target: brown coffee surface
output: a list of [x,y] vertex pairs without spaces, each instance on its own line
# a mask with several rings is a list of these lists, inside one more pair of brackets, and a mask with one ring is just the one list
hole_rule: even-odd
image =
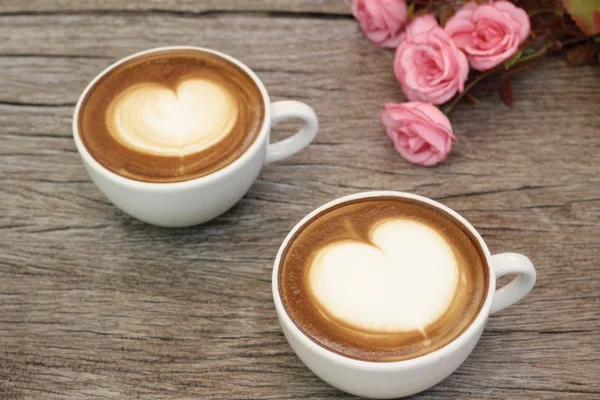
[[[475,238],[468,229],[450,215],[425,203],[416,200],[402,199],[395,197],[376,197],[357,200],[343,203],[321,212],[300,228],[283,251],[279,269],[279,291],[285,310],[298,328],[319,345],[341,355],[355,359],[369,361],[394,361],[410,359],[430,353],[450,343],[469,327],[478,314],[485,300],[489,283],[489,273],[484,254]],[[442,236],[452,249],[460,274],[455,294],[444,314],[422,330],[402,331],[390,331],[361,328],[335,317],[318,302],[310,286],[309,271],[320,250],[336,242],[355,241],[373,245],[370,233],[375,225],[390,219],[414,220],[433,228]]]
[[[263,97],[256,83],[240,67],[216,55],[199,50],[167,50],[137,57],[116,67],[96,82],[82,102],[78,126],[81,138],[89,153],[104,167],[124,177],[140,181],[161,183],[184,181],[207,175],[226,167],[240,157],[253,144],[261,129],[265,112]],[[210,138],[201,143],[192,128],[195,123],[200,134]],[[204,115],[194,112],[197,105],[206,108]],[[182,101],[181,110],[173,110],[178,101]],[[163,133],[173,128],[173,138]],[[224,114],[216,119],[215,110]],[[143,122],[137,114],[146,116]],[[201,118],[208,120],[204,126]],[[155,133],[162,129],[162,136]],[[167,113],[175,114],[164,118]]]

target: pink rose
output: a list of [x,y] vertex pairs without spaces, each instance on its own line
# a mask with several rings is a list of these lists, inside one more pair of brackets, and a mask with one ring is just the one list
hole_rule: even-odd
[[395,48],[398,44],[405,25],[407,14],[407,9],[405,0],[351,0],[351,9],[354,16],[360,23],[362,30],[369,40],[378,46],[385,48]]
[[430,104],[418,102],[409,102],[400,104],[392,103],[384,103],[385,109],[380,116],[382,123],[386,127],[388,136],[393,143],[398,153],[409,162],[425,166],[433,166],[446,159],[452,147],[452,139],[456,140],[450,121],[438,108]]
[[445,31],[467,55],[471,65],[476,70],[483,71],[491,69],[516,54],[520,45],[528,36],[530,32],[530,22],[526,12],[507,1],[498,1],[494,3],[478,5],[474,3],[469,3],[461,8],[446,24]]
[[462,92],[469,72],[469,65],[466,57],[438,24],[435,18],[431,14],[415,19],[407,28],[403,39],[397,49],[394,62],[394,70],[397,78],[401,84],[403,92],[409,101],[422,101],[435,104],[441,104],[447,101],[455,95],[457,91]]

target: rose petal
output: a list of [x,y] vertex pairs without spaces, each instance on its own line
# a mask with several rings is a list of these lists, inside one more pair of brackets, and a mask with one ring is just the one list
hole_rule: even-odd
[[521,8],[517,7],[513,4],[507,1],[497,1],[494,5],[494,7],[507,13],[518,23],[519,27],[519,34],[520,42],[522,42],[529,36],[530,30],[530,21],[528,16],[526,12]]
[[431,152],[426,149],[420,152],[414,153],[409,149],[405,147],[401,146],[396,146],[396,150],[400,153],[401,156],[410,162],[415,164],[428,165],[424,164],[431,156]]
[[476,24],[466,19],[459,19],[455,16],[448,21],[444,29],[448,34],[455,42],[459,47],[464,46],[472,45],[473,41],[472,35],[476,28]]
[[429,14],[427,15],[415,18],[412,22],[407,28],[406,33],[409,37],[413,38],[418,35],[422,33],[426,33],[440,26],[437,21],[433,15]]
[[416,18],[407,29],[405,37],[397,49],[394,62],[394,70],[397,78],[401,85],[404,94],[410,101],[424,101],[436,104],[442,104],[454,96],[458,90],[463,90],[468,71],[468,62],[445,31],[441,29],[432,15]]
[[448,118],[439,108],[429,104],[417,102],[412,102],[410,103],[404,103],[405,107],[413,110],[415,117],[420,119],[424,119],[430,121],[435,124],[439,126],[445,131],[449,134],[449,136],[455,139],[450,121]]
[[435,126],[422,121],[417,121],[410,124],[410,129],[418,133],[424,142],[425,141],[435,148],[441,152],[445,150],[446,146],[446,142],[447,134],[441,130],[436,128]]
[[470,3],[459,10],[447,23],[445,29],[460,48],[465,52],[472,67],[481,71],[493,68],[516,53],[520,44],[528,37],[530,29],[530,21],[524,10],[507,1],[502,0],[493,3],[478,5],[474,3]]
[[359,22],[362,30],[367,38],[375,44],[381,47],[390,48],[394,48],[399,44],[406,19],[406,4],[404,0],[352,0],[350,4],[352,13]]

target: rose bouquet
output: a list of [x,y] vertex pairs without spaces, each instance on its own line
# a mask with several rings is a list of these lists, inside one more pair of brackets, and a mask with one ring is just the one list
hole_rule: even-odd
[[448,117],[458,103],[465,100],[475,104],[479,101],[469,92],[477,85],[485,81],[494,85],[504,103],[511,107],[513,100],[511,78],[517,73],[531,67],[546,55],[562,51],[569,66],[598,63],[600,50],[600,0],[534,0],[496,1],[474,0],[351,0],[351,9],[368,39],[378,47],[395,49],[394,72],[408,103],[386,103],[380,117],[390,139],[398,153],[409,162],[425,166],[433,166],[445,160],[452,149],[452,143],[456,138]]

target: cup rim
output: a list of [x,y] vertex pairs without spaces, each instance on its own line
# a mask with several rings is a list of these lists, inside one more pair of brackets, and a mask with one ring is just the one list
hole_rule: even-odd
[[[478,232],[465,218],[450,208],[436,201],[426,197],[410,193],[397,191],[368,191],[340,197],[324,204],[303,217],[290,231],[279,248],[274,264],[272,276],[272,293],[276,309],[281,325],[285,324],[295,337],[314,352],[333,362],[364,370],[389,371],[409,367],[428,365],[448,357],[463,347],[468,345],[472,338],[476,336],[486,322],[489,315],[496,287],[496,278],[492,263],[492,258],[487,246]],[[434,351],[411,359],[395,361],[371,361],[359,360],[338,354],[316,343],[298,328],[285,308],[279,293],[279,284],[278,275],[282,254],[297,231],[318,214],[338,204],[359,199],[383,196],[417,200],[433,206],[451,215],[467,228],[477,240],[485,256],[488,269],[488,290],[485,300],[478,313],[467,329],[449,343]]]
[[[271,112],[269,95],[263,83],[253,70],[239,60],[229,55],[213,49],[196,46],[177,45],[173,46],[165,46],[152,48],[137,52],[116,61],[97,74],[87,85],[78,99],[73,113],[72,124],[72,130],[76,147],[86,166],[90,167],[105,177],[123,186],[127,186],[141,190],[162,190],[183,189],[195,186],[199,184],[207,184],[219,180],[240,166],[245,164],[248,160],[256,156],[263,144],[270,130]],[[261,130],[248,149],[232,162],[224,167],[207,175],[179,182],[147,182],[128,178],[111,171],[98,162],[90,153],[81,139],[79,131],[79,123],[80,111],[83,101],[97,82],[116,67],[133,59],[149,54],[170,51],[175,50],[187,50],[204,52],[212,54],[231,62],[242,69],[255,83],[260,91],[264,106],[264,113]]]

